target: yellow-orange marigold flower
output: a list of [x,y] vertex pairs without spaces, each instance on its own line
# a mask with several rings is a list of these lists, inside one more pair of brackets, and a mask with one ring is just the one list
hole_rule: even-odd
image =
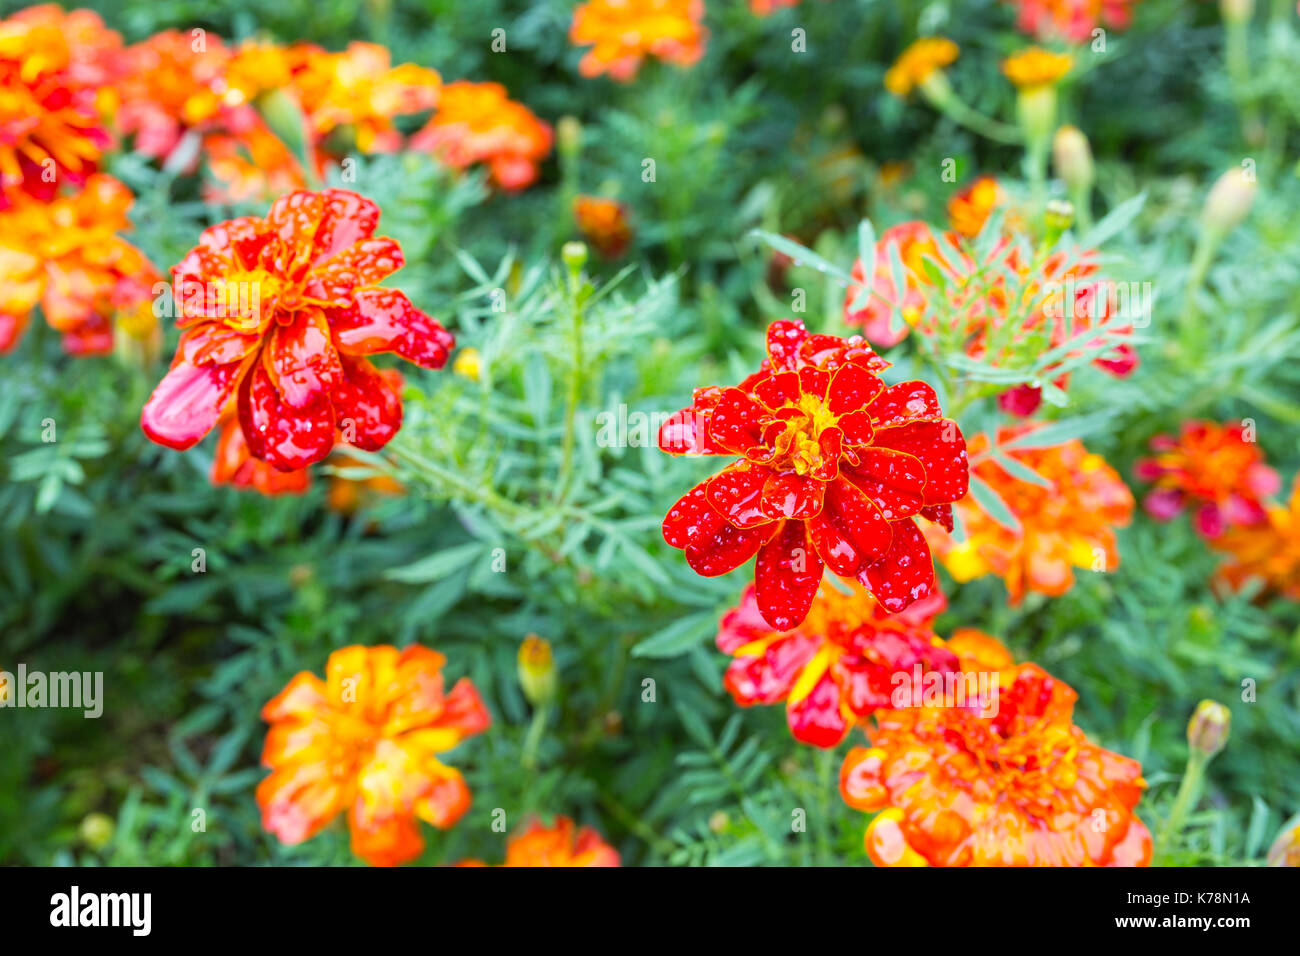
[[510,191],[520,190],[532,184],[538,176],[540,163],[549,155],[554,139],[552,129],[521,103],[510,100],[505,87],[498,83],[478,83],[459,81],[443,86],[437,111],[424,128],[411,137],[408,145],[412,149],[430,152],[452,167],[463,169],[475,163],[486,163],[497,186]]
[[43,202],[25,196],[8,209],[0,210],[0,353],[13,349],[25,330],[35,307],[39,305],[49,325],[62,333],[65,350],[73,354],[101,354],[113,350],[113,318],[129,313],[134,324],[141,306],[149,304],[160,275],[138,249],[117,234],[131,228],[127,213],[134,198],[124,184],[105,174],[92,175],[80,192]]
[[209,134],[203,140],[203,157],[213,181],[204,185],[204,197],[207,201],[229,203],[261,201],[307,187],[307,182],[300,162],[282,141],[258,120],[237,135],[223,132]]
[[1272,505],[1267,510],[1266,521],[1256,525],[1230,528],[1211,542],[1214,548],[1228,555],[1228,559],[1218,572],[1219,578],[1235,590],[1252,580],[1262,582],[1267,589],[1291,600],[1300,600],[1300,476],[1297,476],[1288,505]]
[[220,38],[214,35],[168,30],[154,35],[124,51],[125,69],[116,89],[121,102],[115,122],[122,133],[134,137],[134,148],[147,156],[164,159],[172,153],[188,130],[210,128],[222,112],[226,69],[231,53]]
[[261,762],[273,771],[256,789],[264,827],[286,844],[297,844],[315,835],[340,813],[347,811],[353,852],[371,865],[394,865],[416,858],[425,848],[417,818],[445,830],[456,823],[470,807],[471,795],[459,771],[442,763],[436,756],[488,728],[491,718],[473,684],[463,678],[444,694],[443,654],[415,644],[401,651],[391,646],[366,647],[353,645],[330,654],[324,682],[309,672],[301,672],[263,708],[262,717],[270,724]]
[[965,238],[972,239],[978,236],[993,210],[1007,201],[1006,193],[995,177],[984,174],[957,192],[948,200],[947,209],[952,229]]
[[614,81],[627,82],[634,78],[647,55],[681,67],[691,66],[703,56],[707,30],[703,27],[704,3],[700,0],[590,0],[576,8],[570,30],[570,41],[577,46],[593,45],[580,61],[579,72],[588,78],[607,73]]
[[[597,830],[589,826],[577,827],[572,819],[565,816],[556,816],[553,826],[548,827],[534,817],[522,831],[508,839],[505,863],[500,865],[507,867],[617,867],[622,864],[618,852],[605,842]],[[479,860],[470,859],[460,862],[458,866],[480,867],[487,865]]]
[[959,48],[952,40],[940,37],[922,37],[912,42],[887,71],[884,78],[884,85],[889,92],[901,98],[906,96],[916,87],[922,84],[933,74],[954,62],[958,58]]
[[[1134,507],[1133,496],[1113,468],[1098,455],[1089,452],[1078,439],[1047,447],[1003,447],[1003,454],[1041,475],[1047,486],[1012,476],[988,454],[988,436],[979,434],[968,442],[973,474],[984,481],[1003,501],[1020,527],[1014,530],[987,514],[970,494],[954,506],[967,536],[960,544],[938,525],[925,528],[932,548],[956,579],[963,582],[988,573],[1004,578],[1012,605],[1020,602],[1028,590],[1059,597],[1073,586],[1075,566],[1096,571],[1114,570],[1119,564],[1115,527],[1129,524]],[[998,446],[1008,446],[1017,439],[1032,444],[1032,425],[999,429]]]
[[851,807],[876,813],[864,836],[867,853],[878,866],[1143,866],[1149,864],[1153,846],[1149,832],[1133,811],[1146,785],[1137,762],[1094,745],[1071,721],[1076,692],[1032,663],[1013,665],[1009,654],[994,638],[973,630],[955,633],[947,647],[959,655],[963,672],[992,671],[998,674],[996,712],[986,716],[978,706],[928,706],[877,712],[875,729],[867,730],[871,746],[852,748],[841,769],[841,795]]
[[1054,85],[1068,73],[1073,65],[1073,57],[1068,54],[1056,53],[1036,47],[1030,47],[1003,60],[1002,71],[1019,90],[1028,90]]
[[28,8],[0,22],[0,210],[10,205],[22,192],[48,201],[65,181],[80,185],[93,170],[110,139],[99,118],[100,94],[110,75],[121,41],[117,33],[106,29],[97,14],[83,10],[66,13],[51,4]]
[[582,195],[575,197],[573,208],[575,220],[585,239],[605,258],[616,259],[625,253],[633,235],[626,205],[613,199]]

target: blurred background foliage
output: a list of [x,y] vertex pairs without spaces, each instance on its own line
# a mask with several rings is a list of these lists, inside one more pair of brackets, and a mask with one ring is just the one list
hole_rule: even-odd
[[[568,814],[597,825],[630,863],[862,864],[862,816],[845,807],[834,788],[841,755],[794,744],[779,707],[738,710],[721,688],[725,659],[711,647],[719,613],[737,600],[741,578],[698,579],[659,535],[662,513],[706,468],[644,447],[602,447],[596,439],[601,411],[672,412],[696,385],[735,381],[759,359],[765,323],[789,313],[791,289],[806,291],[810,327],[842,333],[841,290],[799,265],[772,283],[770,251],[746,236],[754,227],[792,236],[844,267],[855,256],[857,222],[942,221],[950,193],[981,171],[1016,180],[1019,150],[981,140],[917,101],[905,105],[882,90],[883,70],[916,34],[943,33],[963,48],[949,78],[969,104],[1009,119],[1014,95],[996,62],[1021,44],[1009,7],[993,1],[816,0],[757,19],[740,0],[709,0],[707,56],[689,72],[650,63],[630,86],[580,78],[567,36],[571,0],[281,0],[253,5],[207,0],[101,0],[89,3],[131,42],[165,28],[203,27],[231,40],[257,34],[336,47],[365,38],[451,79],[496,80],[548,122],[572,115],[583,124],[580,160],[563,176],[554,156],[529,192],[502,196],[413,155],[366,159],[353,185],[382,206],[381,230],[402,241],[408,261],[398,284],[482,354],[481,379],[407,369],[406,422],[393,450],[407,495],[377,498],[349,516],[327,508],[329,478],[319,473],[308,495],[270,499],[208,484],[210,442],[183,455],[152,445],[138,429],[139,410],[157,376],[107,359],[67,359],[41,322],[0,365],[0,666],[104,671],[106,707],[98,721],[65,711],[7,711],[0,724],[0,863],[353,863],[341,825],[294,849],[261,832],[253,794],[264,727],[258,710],[298,670],[322,671],[328,652],[342,645],[423,642],[447,654],[450,676],[470,675],[488,700],[495,726],[448,759],[466,770],[476,804],[457,828],[430,836],[423,863],[503,857],[490,812]],[[1268,123],[1248,130],[1223,70],[1222,28],[1214,4],[1146,0],[1131,31],[1109,35],[1106,52],[1064,92],[1064,118],[1088,133],[1099,163],[1096,215],[1145,193],[1140,216],[1108,245],[1124,279],[1153,282],[1158,296],[1138,375],[1122,382],[1080,370],[1063,415],[1108,410],[1113,418],[1087,441],[1129,480],[1149,438],[1192,416],[1255,419],[1262,448],[1289,488],[1300,463],[1300,184],[1297,180],[1297,31],[1255,30],[1259,68],[1246,95]],[[1085,574],[1067,596],[1010,607],[996,578],[954,586],[937,632],[975,625],[1078,689],[1077,722],[1103,745],[1141,760],[1151,787],[1138,812],[1154,830],[1168,808],[1186,757],[1185,721],[1203,696],[1229,704],[1234,730],[1174,856],[1191,865],[1258,860],[1281,823],[1300,808],[1300,612],[1294,603],[1215,595],[1207,583],[1217,561],[1184,520],[1157,525],[1140,513],[1121,536],[1122,566],[1112,575]],[[204,205],[193,179],[175,178],[136,156],[116,155],[108,168],[136,191],[134,239],[162,269],[176,262],[208,223],[260,209]],[[596,262],[576,359],[559,244],[576,236],[569,205],[574,188],[627,202],[637,236],[626,266]],[[1179,323],[1200,206],[1211,181],[1246,157],[1257,160],[1261,195],[1247,224],[1229,237],[1199,295],[1196,320]],[[528,632],[554,643],[561,699],[532,773],[519,768],[530,715],[515,678],[515,649]],[[806,30],[807,53],[791,53],[792,29]],[[1242,679],[1257,681],[1257,702],[1242,703]],[[642,182],[642,159],[656,159],[656,182]],[[507,52],[490,51],[495,28],[506,30]],[[58,442],[41,441],[43,420],[56,421]],[[191,830],[192,809],[205,809],[206,832]],[[806,811],[807,833],[791,833],[794,811]],[[194,548],[206,551],[206,573],[191,571]],[[957,160],[956,184],[939,175],[947,158]],[[112,828],[83,825],[89,814],[107,814]],[[506,289],[507,310],[492,310],[495,289]]]

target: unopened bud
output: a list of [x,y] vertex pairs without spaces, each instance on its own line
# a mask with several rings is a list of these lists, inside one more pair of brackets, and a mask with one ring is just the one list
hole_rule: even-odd
[[1207,757],[1212,757],[1223,749],[1228,740],[1231,720],[1231,714],[1227,707],[1215,701],[1206,699],[1199,703],[1187,727],[1187,735],[1189,746]]
[[558,151],[566,155],[576,155],[581,149],[583,134],[583,129],[580,121],[572,115],[566,115],[557,120],[556,131],[556,142]]
[[1223,20],[1228,23],[1245,23],[1252,18],[1255,6],[1254,0],[1220,0],[1220,9]]
[[1093,158],[1089,142],[1085,134],[1075,126],[1063,125],[1056,131],[1053,142],[1053,162],[1057,173],[1070,190],[1087,189],[1092,186],[1095,174]]
[[1244,221],[1253,204],[1258,187],[1254,177],[1246,168],[1237,167],[1229,170],[1220,177],[1211,189],[1202,212],[1201,222],[1206,228],[1221,235],[1228,233]]
[[586,243],[574,241],[565,243],[561,252],[562,259],[572,272],[577,273],[586,263],[588,259],[588,248]]
[[1053,242],[1073,224],[1075,216],[1075,210],[1073,204],[1067,200],[1059,199],[1052,199],[1045,206],[1045,225],[1049,244]]
[[556,690],[556,671],[551,646],[548,641],[530,633],[520,645],[517,658],[517,667],[519,682],[526,698],[536,707],[547,703],[554,698]]
[[101,850],[112,840],[115,830],[115,825],[113,819],[104,813],[96,812],[89,814],[83,818],[78,829],[78,833],[83,842],[95,850]]

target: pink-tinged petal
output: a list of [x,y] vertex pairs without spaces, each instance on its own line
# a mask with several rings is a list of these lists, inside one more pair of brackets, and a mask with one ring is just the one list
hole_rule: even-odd
[[436,320],[414,306],[403,292],[387,288],[368,288],[357,291],[354,310],[330,310],[329,319],[338,347],[342,352],[358,355],[393,352],[421,367],[436,369],[444,366],[455,343],[454,337]]
[[1000,409],[1009,414],[1024,417],[1034,414],[1042,404],[1042,393],[1040,387],[1024,384],[1010,389],[998,396],[997,401]]
[[840,690],[828,669],[817,681],[807,694],[797,700],[791,698],[787,707],[787,723],[795,738],[804,743],[823,748],[832,748],[838,745],[848,733],[849,725],[842,711]]
[[759,611],[753,583],[745,587],[738,605],[727,612],[720,622],[718,635],[716,641],[719,650],[729,655],[733,654],[741,647],[757,640],[771,636],[773,632]]
[[795,320],[780,320],[770,324],[767,333],[767,352],[772,368],[777,371],[797,368],[799,347],[808,337],[808,333],[802,322]]
[[717,402],[709,422],[709,434],[714,444],[739,453],[745,452],[761,443],[762,437],[758,422],[767,412],[753,397],[736,388],[727,388]]
[[893,538],[889,551],[879,561],[866,567],[858,576],[859,581],[866,587],[889,613],[898,613],[913,603],[926,597],[937,589],[930,551],[925,539],[912,520],[892,523]]
[[183,361],[174,365],[158,385],[142,410],[141,427],[152,441],[179,450],[189,449],[214,428],[221,414],[229,403],[248,365],[248,361],[217,365],[196,366]]
[[330,766],[322,763],[285,764],[258,784],[256,797],[261,810],[263,828],[288,845],[300,843],[314,836],[330,823],[342,808],[344,792],[337,777],[330,773]]
[[826,483],[810,476],[801,476],[792,472],[777,474],[769,471],[761,490],[761,509],[768,520],[783,518],[802,520],[814,517],[821,511]]
[[767,523],[778,517],[765,513],[762,500],[765,484],[773,474],[769,469],[742,461],[725,469],[706,481],[706,498],[710,506],[729,522],[739,528],[748,528]]
[[799,386],[803,393],[820,399],[824,399],[829,388],[831,378],[831,374],[825,370],[811,366],[805,366],[799,369]]
[[874,401],[885,389],[884,383],[875,375],[862,366],[855,364],[847,364],[842,366],[835,372],[830,384],[828,393],[827,410],[836,417],[858,412]]
[[1267,498],[1275,495],[1281,490],[1281,477],[1275,469],[1261,463],[1257,463],[1250,466],[1247,470],[1245,480],[1246,487],[1258,498]]
[[326,301],[339,308],[348,307],[357,288],[376,285],[404,265],[404,256],[398,243],[390,238],[383,237],[360,241],[313,267],[304,286],[304,295],[309,298]]
[[781,372],[760,380],[753,388],[753,394],[769,408],[774,410],[779,409],[788,404],[797,404],[801,396],[799,375],[794,372]]
[[793,628],[804,620],[822,579],[823,563],[815,548],[808,540],[804,523],[789,520],[780,523],[780,528],[758,553],[755,578],[755,586],[760,610],[765,620],[775,629],[783,631]]
[[827,485],[822,513],[808,522],[808,531],[814,545],[829,568],[844,577],[854,576],[889,550],[892,538],[891,526],[879,509],[860,489],[843,478]]
[[899,425],[917,420],[934,420],[943,418],[936,392],[927,384],[918,380],[896,384],[882,390],[869,408],[878,429]]
[[304,408],[295,408],[282,401],[264,367],[258,362],[244,378],[239,390],[238,405],[240,422],[250,453],[284,472],[304,468],[325,458],[333,447],[335,436],[334,414],[329,398],[321,393]]
[[728,454],[727,450],[713,441],[709,433],[709,422],[712,415],[712,405],[702,405],[698,403],[671,415],[660,428],[658,436],[659,447],[664,452],[675,455],[717,455]]
[[330,393],[330,399],[334,404],[335,423],[348,443],[368,451],[377,451],[385,446],[402,426],[402,399],[379,370],[364,359],[344,355],[339,370],[339,377]]
[[1184,509],[1184,496],[1181,491],[1173,489],[1158,489],[1148,493],[1143,502],[1144,508],[1150,516],[1159,521],[1170,521]]
[[912,516],[920,512],[925,503],[925,490],[927,482],[927,472],[920,459],[912,455],[880,447],[871,447],[858,451],[859,464],[851,469],[845,468],[845,476],[870,498],[881,511],[886,519],[892,521]]
[[969,479],[969,467],[965,440],[957,424],[948,419],[933,422],[924,421],[878,430],[875,442],[877,447],[896,450],[919,458],[925,469],[925,505],[931,505],[958,501],[967,494]]
[[333,257],[341,251],[373,236],[380,217],[379,207],[374,202],[351,191],[336,188],[325,190],[321,195],[324,200],[324,207],[318,227],[315,232],[316,262]]
[[840,417],[837,423],[842,436],[843,445],[860,447],[870,445],[874,439],[875,431],[869,411],[864,409],[851,412]]
[[1216,503],[1208,502],[1199,507],[1193,517],[1194,525],[1198,534],[1207,539],[1218,537],[1225,529],[1226,523],[1223,511]]
[[331,340],[329,327],[323,314],[315,310],[304,310],[296,314],[290,325],[276,325],[263,356],[267,370],[282,400],[293,408],[303,408],[329,390],[341,376],[339,355]]
[[243,334],[219,323],[202,323],[182,334],[178,351],[184,361],[194,365],[223,365],[240,361],[256,348],[262,340],[259,334]]
[[724,677],[724,686],[739,705],[774,704],[785,699],[799,674],[816,653],[819,641],[797,633],[777,638],[764,646],[761,654],[737,657],[729,666]]

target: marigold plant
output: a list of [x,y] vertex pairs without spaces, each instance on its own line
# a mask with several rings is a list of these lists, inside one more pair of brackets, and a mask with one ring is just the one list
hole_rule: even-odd
[[340,813],[347,813],[353,853],[372,865],[395,865],[418,857],[425,847],[417,819],[446,830],[457,822],[470,807],[471,794],[460,772],[440,761],[437,755],[486,730],[492,720],[472,682],[463,678],[445,693],[442,654],[416,644],[402,650],[389,646],[366,647],[355,645],[331,653],[323,681],[310,672],[299,673],[263,709],[262,718],[270,724],[261,762],[272,771],[256,789],[264,828],[288,845],[314,837]]
[[911,708],[878,712],[868,735],[871,746],[852,748],[841,769],[841,794],[852,808],[875,813],[864,840],[869,857],[877,866],[1146,866],[1153,850],[1149,831],[1133,811],[1146,786],[1138,762],[1093,745],[1071,720],[1077,692],[1032,663],[1013,666],[1009,653],[994,639],[977,631],[955,633],[947,647],[958,654],[962,673],[991,672],[1000,676],[992,715],[973,705]]
[[209,432],[233,402],[250,454],[286,472],[323,460],[334,445],[337,431],[346,441],[370,452],[382,448],[401,426],[401,398],[366,356],[388,351],[425,368],[443,367],[455,340],[437,321],[415,308],[401,291],[376,285],[403,265],[402,251],[393,239],[374,237],[380,214],[375,203],[347,190],[332,189],[321,193],[295,192],[276,201],[265,218],[243,217],[207,229],[194,249],[172,270],[178,325],[184,330],[173,364],[144,407],[141,425],[153,441],[184,451]]
[[774,321],[767,332],[767,359],[741,386],[697,388],[692,406],[670,417],[659,432],[660,449],[675,455],[740,456],[739,460],[694,487],[669,510],[662,527],[668,544],[683,550],[692,569],[706,577],[727,573],[757,555],[755,578],[757,604],[764,619],[778,631],[795,627],[805,618],[826,567],[843,577],[856,577],[890,613],[899,611],[935,591],[934,572],[926,542],[915,521],[915,515],[950,525],[950,503],[966,494],[968,471],[965,441],[956,423],[944,418],[933,388],[918,380],[886,386],[877,374],[890,366],[861,339],[810,334],[800,321]]

